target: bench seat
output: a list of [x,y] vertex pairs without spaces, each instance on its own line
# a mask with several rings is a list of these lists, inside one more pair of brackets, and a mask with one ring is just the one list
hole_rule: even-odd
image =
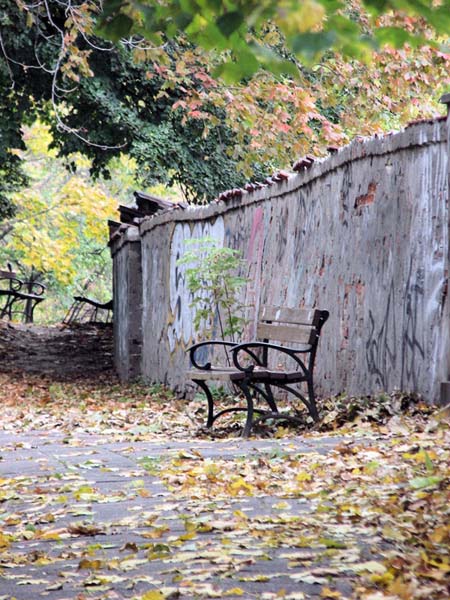
[[242,371],[238,371],[235,367],[228,367],[230,368],[222,367],[213,367],[213,368],[203,371],[192,369],[187,372],[187,377],[193,380],[201,380],[206,381],[210,380],[225,381],[231,381],[231,382],[243,379],[246,375]]

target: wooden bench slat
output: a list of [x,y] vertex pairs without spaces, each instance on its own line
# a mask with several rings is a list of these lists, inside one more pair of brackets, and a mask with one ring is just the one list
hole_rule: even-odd
[[15,272],[0,270],[0,278],[5,279],[15,279],[17,278],[17,274]]
[[213,380],[228,381],[242,379],[244,378],[244,373],[237,371],[235,367],[231,367],[229,368],[213,369],[201,371],[199,370],[191,370],[187,372],[187,376],[192,379],[202,380],[205,381],[215,379]]
[[287,325],[275,323],[258,323],[257,328],[257,335],[258,339],[267,339],[272,341],[285,342],[308,345],[313,344],[316,338],[316,328],[309,326]]
[[303,324],[308,325],[312,325],[316,323],[316,316],[319,311],[315,309],[311,308],[296,309],[266,305],[261,308],[259,318],[260,321],[275,321],[281,323]]
[[[192,370],[188,371],[186,375],[193,380],[197,380],[206,381],[210,380],[225,381],[238,381],[244,379],[245,374],[242,372],[232,368],[228,369],[214,369],[202,371]],[[299,381],[299,375],[298,371],[291,371],[273,370],[257,367],[253,372],[253,379],[261,381]]]

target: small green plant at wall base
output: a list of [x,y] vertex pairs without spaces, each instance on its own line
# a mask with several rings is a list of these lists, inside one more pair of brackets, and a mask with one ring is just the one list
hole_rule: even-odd
[[241,332],[246,321],[243,315],[244,306],[239,300],[239,291],[246,283],[246,278],[235,275],[244,262],[240,257],[240,253],[236,250],[218,245],[218,241],[213,238],[207,237],[199,239],[193,239],[186,242],[191,248],[178,260],[177,264],[186,266],[187,286],[193,297],[190,305],[195,311],[193,323],[198,334],[205,339],[210,339],[215,327],[216,320],[223,340],[229,337],[233,342]]

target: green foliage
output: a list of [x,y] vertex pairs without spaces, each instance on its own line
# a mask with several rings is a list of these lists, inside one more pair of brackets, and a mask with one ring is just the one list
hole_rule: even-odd
[[[10,155],[10,148],[22,148],[21,127],[38,118],[52,127],[53,145],[60,156],[69,157],[76,152],[81,152],[91,160],[91,173],[95,176],[111,177],[111,159],[126,154],[135,160],[138,168],[136,185],[142,187],[160,183],[168,186],[177,185],[189,200],[196,202],[209,201],[225,188],[238,186],[244,183],[228,150],[233,144],[233,132],[224,122],[222,109],[210,107],[215,120],[206,127],[200,120],[188,119],[182,111],[173,110],[173,105],[184,93],[167,79],[164,69],[175,71],[177,62],[184,49],[175,41],[165,45],[162,59],[158,54],[139,50],[132,44],[112,45],[92,35],[92,18],[100,4],[78,0],[63,2],[57,0],[27,5],[17,0],[0,0],[0,31],[2,42],[0,57],[0,83],[5,91],[0,104],[0,155],[2,176],[0,186],[0,218],[11,213],[2,194],[2,185],[7,192],[24,184],[19,157]],[[200,90],[203,84],[199,79],[195,84]]]
[[[71,156],[78,151],[89,157],[91,173],[97,177],[111,178],[113,162],[125,154],[137,165],[135,188],[158,184],[177,187],[192,202],[208,202],[225,189],[242,186],[245,181],[284,168],[304,154],[324,155],[327,147],[345,144],[355,133],[367,135],[404,124],[408,120],[435,115],[439,96],[449,84],[448,69],[449,54],[438,48],[439,34],[449,36],[449,0],[432,3],[427,0],[345,1],[320,0],[247,2],[243,0],[104,0],[49,0],[35,3],[25,0],[0,0],[0,83],[3,93],[0,103],[0,220],[13,213],[11,194],[26,182],[21,157],[9,150],[22,148],[21,127],[39,119],[52,127],[54,149],[75,169]],[[103,6],[100,24],[118,43],[109,43],[94,34],[94,24]]]
[[[166,79],[158,74],[151,64],[135,62],[133,52],[124,48],[119,48],[107,53],[91,52],[89,59],[89,65],[95,77],[81,79],[75,98],[65,99],[73,102],[74,107],[65,118],[66,125],[72,130],[80,130],[85,122],[85,114],[89,115],[89,138],[91,145],[85,145],[75,137],[68,138],[54,129],[53,133],[62,154],[82,151],[92,159],[94,173],[108,173],[108,166],[111,156],[117,155],[117,148],[136,159],[141,186],[146,186],[161,182],[169,186],[178,184],[189,200],[196,201],[212,200],[222,188],[239,184],[234,161],[227,156],[226,149],[231,142],[230,133],[220,122],[208,131],[200,121],[182,122],[183,115],[178,111],[173,111],[172,106],[179,96],[179,90],[165,87]],[[175,59],[175,49],[171,53]]]
[[[147,36],[154,44],[162,43],[164,39],[171,39],[183,32],[191,42],[208,50],[214,49],[230,51],[216,72],[230,82],[254,75],[260,67],[279,72],[280,66],[285,72],[294,74],[293,64],[269,47],[262,47],[260,34],[268,21],[273,22],[285,38],[287,46],[304,62],[318,61],[330,49],[337,50],[348,57],[368,59],[373,50],[381,42],[387,41],[397,47],[407,41],[413,45],[421,41],[421,33],[400,28],[380,27],[377,35],[373,35],[354,18],[354,13],[361,6],[355,2],[345,2],[337,0],[267,0],[263,2],[243,0],[164,0],[130,0],[126,2],[118,0],[104,0],[104,8],[99,20],[99,29],[101,33],[115,40],[135,34]],[[371,23],[375,23],[379,16],[393,10],[424,19],[437,33],[446,34],[450,31],[450,1],[446,0],[440,2],[409,0],[362,0],[361,4],[368,12]]]
[[10,84],[7,75],[7,71],[4,64],[0,61],[0,86],[3,92],[3,102],[0,102],[0,222],[5,218],[11,217],[14,212],[14,207],[11,201],[10,194],[18,189],[26,183],[26,177],[21,167],[21,159],[10,152],[10,148],[16,148],[23,147],[21,132],[20,128],[22,120],[12,101],[9,94],[5,92]]
[[[106,186],[92,182],[89,176],[89,162],[80,155],[72,155],[71,160],[77,164],[77,174],[70,174],[64,166],[64,161],[57,158],[55,150],[49,149],[52,139],[49,128],[38,122],[24,130],[25,151],[14,151],[22,159],[29,186],[11,196],[17,211],[15,216],[4,221],[0,227],[0,266],[9,262],[28,281],[31,273],[39,273],[39,277],[47,286],[46,301],[40,304],[35,315],[41,321],[61,321],[73,299],[73,295],[88,295],[99,301],[108,301],[111,297],[111,261],[106,243],[107,237],[107,219],[115,217],[117,202],[108,192]],[[121,181],[120,165],[116,160],[115,169],[115,180]],[[126,161],[126,169],[130,168]]]
[[195,308],[194,325],[198,333],[205,338],[210,338],[215,328],[215,319],[217,318],[221,336],[224,341],[229,336],[233,342],[240,333],[245,323],[243,315],[244,305],[240,302],[239,295],[240,290],[246,283],[246,279],[235,274],[244,262],[239,257],[239,252],[230,248],[218,246],[217,240],[208,237],[188,241],[192,249],[184,254],[177,264],[186,266],[186,273],[188,288],[192,295],[191,307]]

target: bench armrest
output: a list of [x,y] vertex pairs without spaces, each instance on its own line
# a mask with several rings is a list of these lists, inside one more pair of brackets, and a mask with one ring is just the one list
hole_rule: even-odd
[[[208,362],[201,366],[195,359],[195,354],[197,350],[202,347],[209,346],[218,346],[234,348],[238,344],[234,342],[228,342],[220,340],[211,340],[197,343],[190,347],[185,350],[190,352],[190,359],[193,366],[198,369],[203,370],[208,370],[212,369],[212,364]],[[260,360],[257,355],[256,355],[250,351],[246,351],[252,358],[256,364],[261,364]]]
[[89,304],[95,308],[107,310],[113,310],[113,300],[107,301],[109,302],[99,302],[87,297],[81,296],[74,296],[74,301],[82,304],[83,303]]
[[35,296],[42,296],[46,290],[46,286],[43,284],[36,281],[31,282],[25,281],[22,282],[23,287],[21,291],[28,294]]
[[186,349],[185,351],[190,353],[190,360],[193,366],[198,369],[203,370],[210,370],[212,367],[212,363],[208,362],[202,365],[199,364],[195,359],[195,354],[198,349],[207,346],[214,346],[233,347],[237,344],[233,342],[227,342],[219,340],[211,340],[197,343]]
[[256,356],[251,349],[273,350],[289,356],[291,358],[297,363],[303,372],[305,372],[305,366],[302,360],[296,355],[304,353],[309,353],[312,349],[311,345],[301,349],[288,347],[268,342],[253,341],[236,345],[232,351],[232,356],[235,367],[241,371],[250,373],[254,370],[255,366],[265,366],[258,357],[256,364],[253,364],[245,366],[239,361],[239,356],[242,351],[256,359]]
[[15,291],[20,291],[23,285],[23,281],[15,277],[1,277],[0,275],[0,282],[2,282],[6,286],[4,290],[5,291],[9,290],[12,291],[17,292]]

